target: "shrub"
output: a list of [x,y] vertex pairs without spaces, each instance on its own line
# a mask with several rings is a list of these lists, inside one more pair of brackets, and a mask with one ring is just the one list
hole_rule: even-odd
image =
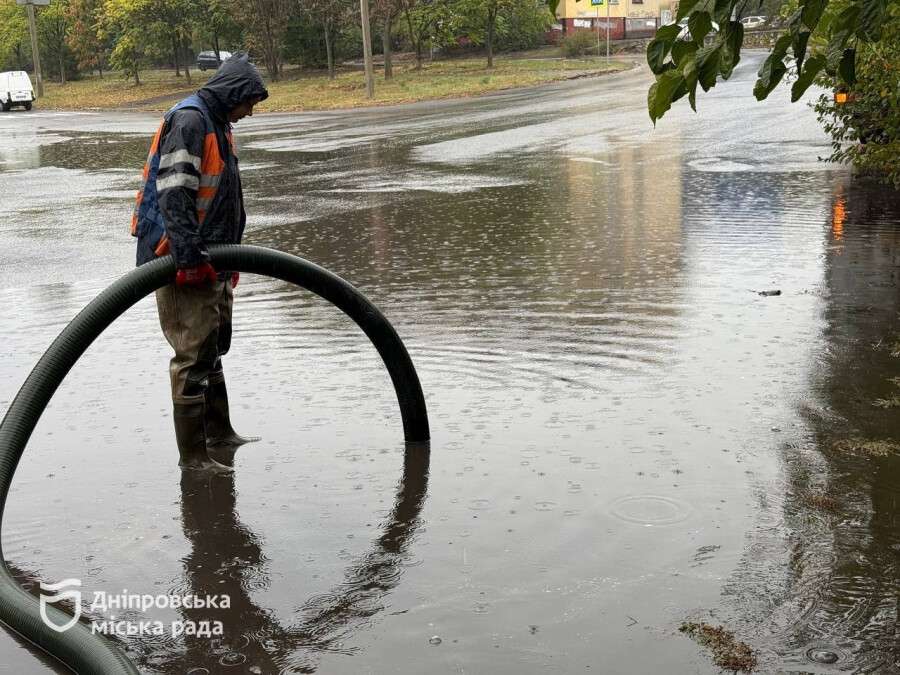
[[[878,44],[860,44],[856,51],[856,80],[849,90],[849,101],[844,104],[836,103],[830,91],[819,98],[816,108],[820,120],[832,138],[832,153],[830,161],[851,163],[861,173],[872,174],[884,182],[900,188],[900,74],[900,11],[884,24],[882,43]],[[820,83],[833,90],[841,86],[836,77],[820,78]]]
[[597,38],[595,33],[590,30],[577,30],[563,38],[561,43],[561,47],[563,54],[566,58],[572,58],[591,53],[596,53],[597,49]]

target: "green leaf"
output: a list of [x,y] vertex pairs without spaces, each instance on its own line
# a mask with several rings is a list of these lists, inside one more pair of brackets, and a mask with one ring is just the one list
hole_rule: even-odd
[[730,20],[735,3],[733,0],[715,0],[712,16],[713,20],[721,26]]
[[730,21],[725,28],[725,34],[720,64],[720,72],[723,78],[727,80],[740,60],[740,51],[742,46],[744,34],[743,24],[738,21]]
[[801,0],[801,19],[803,24],[811,31],[815,29],[820,19],[827,4],[828,0]]
[[673,97],[684,85],[684,78],[682,74],[676,70],[670,70],[658,76],[655,83],[651,87],[648,93],[648,111],[651,119],[654,124],[660,118],[670,109]]
[[856,50],[852,48],[844,49],[843,55],[838,66],[838,73],[842,81],[851,87],[856,82],[855,61]]
[[683,28],[675,24],[669,24],[658,28],[655,38],[664,40],[670,43],[674,43]]
[[670,50],[670,43],[655,38],[648,44],[647,51],[647,62],[651,70],[655,74],[663,73],[665,60]]
[[802,31],[793,35],[792,44],[792,49],[796,62],[796,66],[798,73],[801,72],[807,48],[808,41],[811,34],[809,31]]
[[701,0],[682,0],[679,5],[676,17],[676,22],[680,21],[685,17],[689,16],[694,8]]
[[719,46],[710,46],[698,50],[697,55],[698,82],[705,92],[715,86],[720,67],[721,52]]
[[791,90],[791,99],[793,103],[799,100],[806,91],[813,83],[815,78],[825,65],[826,60],[823,55],[814,55],[807,60],[805,66],[794,83]]
[[685,79],[685,86],[689,93],[689,102],[692,108],[696,113],[696,92],[699,74],[697,68],[697,61],[694,53],[691,58],[687,58],[684,62],[683,74]]
[[[790,34],[784,34],[778,38],[769,57],[766,59],[773,57],[778,60],[783,59],[787,52],[787,50],[791,45],[793,41],[793,36]],[[760,75],[766,66],[766,62],[764,62],[760,69]]]
[[845,45],[851,34],[851,29],[847,28],[832,34],[831,39],[826,48],[826,72],[832,76],[836,76],[840,62],[844,55]]
[[675,90],[672,95],[671,101],[674,102],[688,94],[688,89],[686,85],[686,82],[682,80],[682,81]]
[[677,36],[681,29],[676,23],[659,28],[653,40],[648,44],[647,51],[647,62],[649,66],[654,74],[659,74],[666,70],[665,63],[665,59],[677,38]]
[[699,47],[696,43],[684,40],[677,40],[674,44],[671,51],[673,60],[676,65],[680,67],[685,63],[685,59],[696,53]]
[[560,0],[546,0],[546,3],[550,12],[555,19],[558,6]]
[[690,32],[691,38],[695,43],[701,43],[712,28],[712,20],[710,16],[707,12],[694,12],[690,17],[688,23],[688,28]]
[[851,33],[854,32],[856,27],[859,23],[859,19],[861,8],[859,4],[854,3],[844,8],[833,21],[830,27],[832,35],[837,33],[846,31]]
[[786,67],[782,60],[783,56],[779,56],[778,51],[773,51],[764,62],[758,74],[759,78],[755,84],[753,92],[758,101],[764,100],[779,83],[787,71]]
[[880,40],[882,26],[885,20],[886,8],[886,0],[862,0],[859,18],[859,27],[856,33],[863,39],[869,41],[876,41]]

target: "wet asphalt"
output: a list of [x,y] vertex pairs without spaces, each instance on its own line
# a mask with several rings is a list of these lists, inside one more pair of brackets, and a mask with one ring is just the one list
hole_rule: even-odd
[[[719,672],[707,653],[677,630],[684,620],[724,625],[755,649],[763,672],[900,672],[897,640],[900,462],[895,451],[873,454],[871,441],[896,439],[896,392],[900,197],[819,160],[830,148],[808,105],[790,104],[786,87],[758,105],[750,90],[761,56],[750,52],[730,80],[700,98],[697,116],[680,103],[653,129],[644,109],[649,75],[642,71],[463,100],[351,111],[255,116],[236,125],[249,218],[245,242],[299,254],[345,277],[381,308],[407,344],[425,390],[433,436],[430,457],[404,448],[399,413],[387,373],[361,331],[327,303],[279,281],[245,275],[236,292],[234,346],[225,363],[238,429],[264,438],[238,452],[234,477],[213,479],[180,474],[169,412],[166,345],[150,298],[139,303],[102,335],[75,366],[41,419],[17,473],[4,518],[3,551],[12,571],[34,593],[39,581],[81,578],[83,593],[228,594],[232,607],[212,612],[159,609],[129,615],[133,619],[222,621],[225,635],[211,640],[165,634],[120,640],[144,673]],[[104,287],[134,266],[129,214],[156,114],[44,112],[0,114],[0,410],[5,410],[33,364],[66,323]],[[46,672],[38,660],[9,637],[0,649],[9,672]],[[84,600],[86,618],[109,620]]]

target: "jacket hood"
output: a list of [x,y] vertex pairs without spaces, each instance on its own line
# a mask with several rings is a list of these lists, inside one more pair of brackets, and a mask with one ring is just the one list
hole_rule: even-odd
[[255,65],[250,62],[246,53],[239,52],[223,62],[215,74],[198,92],[216,116],[227,120],[227,114],[237,106],[248,100],[256,98],[263,100],[268,97],[268,92],[260,75]]

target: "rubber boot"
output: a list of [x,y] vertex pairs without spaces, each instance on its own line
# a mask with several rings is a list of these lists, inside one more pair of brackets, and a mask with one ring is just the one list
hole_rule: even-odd
[[206,389],[206,415],[207,445],[212,448],[236,448],[247,443],[259,441],[260,437],[243,437],[235,432],[230,421],[229,405],[227,391],[224,379],[218,382],[210,382]]
[[188,404],[174,404],[173,416],[176,435],[176,439],[180,457],[179,465],[184,469],[218,472],[230,472],[232,469],[214,460],[208,455],[206,443],[206,434],[204,416],[204,402]]

